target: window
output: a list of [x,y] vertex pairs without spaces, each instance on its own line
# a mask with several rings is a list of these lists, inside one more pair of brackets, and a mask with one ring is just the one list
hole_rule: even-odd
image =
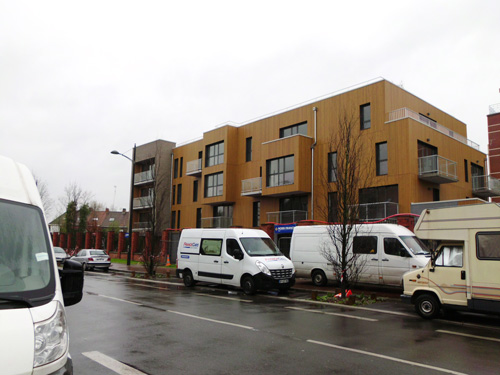
[[208,175],[205,176],[205,197],[208,198],[208,197],[221,196],[223,195],[223,174],[222,172],[214,174]]
[[209,145],[206,148],[206,167],[208,167],[224,163],[224,142],[220,142],[215,144]]
[[224,241],[221,239],[202,239],[201,244],[201,249],[200,253],[201,255],[214,256],[220,256],[221,254],[222,242]]
[[484,174],[484,168],[481,166],[471,162],[470,165],[471,165],[471,169],[472,183],[473,189],[478,189],[485,188],[487,185],[487,179]]
[[328,182],[336,182],[337,180],[337,152],[332,152],[328,154]]
[[440,251],[436,258],[435,263],[436,266],[447,267],[463,267],[463,246],[444,246]]
[[177,178],[178,177],[179,165],[179,160],[178,158],[174,160],[174,178]]
[[239,244],[236,239],[227,239],[226,242],[226,250],[227,254],[233,257],[234,257],[234,250],[238,250],[237,249],[241,250],[241,248]]
[[172,203],[175,204],[176,200],[176,187],[174,184],[172,187]]
[[337,196],[337,192],[330,192],[332,193],[328,193],[328,220],[331,224],[332,223],[338,222],[338,216],[337,212],[338,206]]
[[181,157],[180,160],[180,170],[179,177],[182,177],[183,173],[183,157]]
[[197,202],[198,200],[198,184],[199,184],[198,180],[194,180],[193,185],[193,202]]
[[252,137],[248,137],[250,138],[246,138],[246,162],[248,162],[252,160]]
[[353,254],[377,254],[377,236],[355,236],[353,239]]
[[465,178],[465,182],[469,182],[468,164],[468,163],[467,159],[464,159],[464,166]]
[[474,176],[484,176],[484,168],[481,166],[471,162],[471,175]]
[[180,209],[177,213],[177,229],[181,228],[180,227],[181,217],[181,212]]
[[201,228],[202,211],[202,209],[201,208],[197,208],[196,213],[196,228]]
[[362,204],[381,202],[392,202],[397,203],[399,202],[398,195],[398,185],[389,185],[387,186],[383,186],[370,188],[360,189],[359,192],[359,203]]
[[370,103],[360,106],[360,129],[363,130],[371,128],[371,110]]
[[383,175],[387,175],[388,173],[388,161],[387,142],[382,142],[384,143],[380,143],[376,144],[376,173],[378,176]]
[[177,188],[177,204],[181,204],[182,198],[182,184],[179,184]]
[[384,238],[384,250],[385,254],[390,255],[401,257],[410,257],[410,255],[407,251],[406,249],[400,241],[396,238]]
[[267,161],[267,187],[272,187],[285,185],[289,185],[294,183],[294,155],[285,157],[279,158]]
[[258,202],[253,202],[253,216],[252,223],[253,227],[259,227],[260,225],[260,201],[256,201]]
[[172,211],[171,216],[171,228],[175,228],[176,226],[176,212],[174,211]]
[[307,122],[303,122],[303,123],[296,124],[285,128],[281,128],[280,131],[280,138],[282,138],[298,134],[307,135]]
[[498,244],[500,241],[500,232],[485,232],[481,233],[477,233],[476,240],[477,258],[483,260],[500,260],[500,248]]
[[431,145],[420,141],[418,141],[418,157],[424,157],[428,156],[437,155],[438,151],[437,147]]

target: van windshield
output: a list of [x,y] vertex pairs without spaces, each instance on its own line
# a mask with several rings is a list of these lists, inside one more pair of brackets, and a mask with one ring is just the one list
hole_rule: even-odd
[[430,258],[431,253],[427,247],[418,237],[414,236],[400,236],[401,239],[412,253],[415,255],[422,255],[429,256]]
[[262,256],[278,256],[283,255],[270,238],[257,238],[239,238],[245,250],[248,255],[253,257]]
[[50,247],[42,213],[37,207],[8,201],[0,200],[0,309],[11,301],[23,302],[30,306],[36,306],[44,304],[53,298],[55,291],[54,269]]

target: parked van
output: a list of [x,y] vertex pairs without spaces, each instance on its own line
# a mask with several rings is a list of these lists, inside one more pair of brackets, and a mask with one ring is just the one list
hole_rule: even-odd
[[59,273],[42,207],[40,196],[31,173],[25,166],[16,163],[10,159],[0,156],[0,344],[0,373],[5,374],[73,374],[71,357],[68,352],[69,341],[65,307],[79,302],[82,298],[83,272],[81,265],[72,261],[65,260]]
[[[409,270],[423,267],[430,260],[430,253],[424,244],[409,230],[405,227],[393,224],[363,224],[356,226],[352,233],[353,237],[350,244],[350,250],[359,255],[358,261],[362,268],[358,282],[383,285],[402,286],[402,275]],[[323,286],[330,280],[338,280],[332,266],[322,254],[322,249],[329,248],[335,255],[335,249],[328,231],[329,226],[321,225],[317,226],[298,226],[294,228],[291,241],[290,256],[296,270],[296,277],[310,278],[315,286]]]
[[259,289],[272,289],[287,290],[295,284],[295,272],[292,262],[281,253],[272,240],[264,231],[252,229],[184,229],[181,234],[178,247],[177,262],[177,276],[182,278],[186,286],[193,286],[197,281],[201,281],[234,286],[242,288],[246,294],[252,294]]
[[492,204],[471,205],[448,208],[424,210],[415,227],[415,232],[420,238],[433,241],[436,245],[431,261],[422,269],[409,272],[404,275],[404,288],[403,301],[413,303],[418,314],[427,319],[436,317],[442,307],[446,309],[465,310],[500,314],[500,205]]

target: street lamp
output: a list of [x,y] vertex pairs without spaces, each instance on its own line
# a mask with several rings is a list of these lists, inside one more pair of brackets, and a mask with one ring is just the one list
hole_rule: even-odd
[[129,223],[128,227],[129,237],[129,248],[127,254],[127,266],[130,266],[131,262],[132,238],[132,227],[133,205],[133,197],[134,179],[134,175],[136,151],[136,146],[134,143],[132,158],[131,158],[115,150],[111,151],[111,154],[116,155],[120,155],[132,162],[131,174],[130,199],[129,206]]

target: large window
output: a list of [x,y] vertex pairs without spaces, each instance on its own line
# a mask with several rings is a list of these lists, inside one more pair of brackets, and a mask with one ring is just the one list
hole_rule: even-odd
[[248,162],[252,160],[252,137],[248,137],[247,139],[246,137],[246,162]]
[[387,175],[388,173],[388,159],[387,142],[384,142],[376,144],[376,173],[378,176],[383,175]]
[[498,244],[500,241],[500,232],[485,232],[481,233],[477,233],[476,240],[477,258],[483,260],[500,260],[500,248]]
[[303,123],[296,124],[285,128],[281,128],[280,131],[280,138],[282,138],[298,134],[307,135],[307,122],[303,122]]
[[370,188],[360,189],[359,192],[359,203],[362,204],[382,202],[391,202],[398,203],[398,185],[389,185],[387,186],[383,186]]
[[208,197],[221,196],[223,195],[223,174],[222,172],[214,174],[208,175],[205,176],[205,197],[208,198]]
[[221,254],[222,242],[224,241],[221,239],[202,239],[201,244],[201,249],[200,253],[201,255],[214,256],[220,256]]
[[363,130],[371,128],[371,110],[370,103],[368,103],[361,106],[360,107],[360,126],[361,130]]
[[224,143],[223,141],[218,143],[206,146],[206,165],[204,166],[208,167],[224,163]]
[[285,185],[289,185],[294,183],[294,156],[293,155],[285,157],[269,160],[267,162],[267,187],[272,187]]
[[337,180],[337,152],[332,152],[328,154],[328,181],[331,182],[336,182]]

